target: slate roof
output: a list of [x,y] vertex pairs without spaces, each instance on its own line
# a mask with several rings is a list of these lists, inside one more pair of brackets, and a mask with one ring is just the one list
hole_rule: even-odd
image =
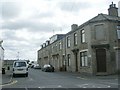
[[86,22],[82,24],[75,30],[73,30],[67,33],[66,35],[70,35],[69,34],[74,32],[79,29],[85,26],[85,25],[89,25],[87,24],[96,22],[105,21],[113,21],[120,22],[120,17],[107,15],[108,14],[101,14],[103,13],[99,14]]
[[115,21],[120,21],[120,17],[107,15],[108,14],[101,14],[103,13],[99,14],[95,17],[88,21],[92,22],[95,21],[110,20]]

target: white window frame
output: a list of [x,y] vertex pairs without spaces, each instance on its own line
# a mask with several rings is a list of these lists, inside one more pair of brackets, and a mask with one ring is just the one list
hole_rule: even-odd
[[70,36],[68,36],[67,39],[67,46],[69,49],[70,45]]
[[83,51],[81,52],[80,53],[80,66],[83,67],[88,67],[88,57],[87,53],[89,53],[87,51]]
[[62,44],[63,43],[59,42],[59,50],[63,49],[62,48]]
[[77,37],[77,33],[74,33],[74,45],[77,45],[78,43]]
[[81,31],[81,43],[85,43],[86,42],[85,37],[85,30],[83,28]]

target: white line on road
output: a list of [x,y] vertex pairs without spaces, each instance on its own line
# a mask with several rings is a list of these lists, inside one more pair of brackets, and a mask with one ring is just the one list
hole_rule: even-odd
[[41,87],[37,87],[40,88],[46,88],[43,86]]
[[58,85],[59,88],[63,86],[59,85]]

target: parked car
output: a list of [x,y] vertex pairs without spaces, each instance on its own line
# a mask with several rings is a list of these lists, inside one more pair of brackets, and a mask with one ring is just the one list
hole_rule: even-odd
[[53,66],[49,64],[45,64],[42,69],[42,71],[49,72],[54,72],[54,67]]
[[26,61],[25,61],[17,60],[19,61],[14,61],[13,66],[13,76],[14,78],[17,74],[21,75],[21,74],[26,76],[27,78],[28,76],[28,65]]
[[36,66],[35,64],[34,69],[41,69],[41,66],[37,65]]

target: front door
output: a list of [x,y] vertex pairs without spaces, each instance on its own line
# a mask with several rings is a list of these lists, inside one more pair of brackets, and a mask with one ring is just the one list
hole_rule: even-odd
[[97,67],[97,72],[106,72],[106,50],[104,49],[96,49],[96,53]]
[[78,62],[77,53],[75,53],[75,57],[76,69],[76,73],[78,70]]

